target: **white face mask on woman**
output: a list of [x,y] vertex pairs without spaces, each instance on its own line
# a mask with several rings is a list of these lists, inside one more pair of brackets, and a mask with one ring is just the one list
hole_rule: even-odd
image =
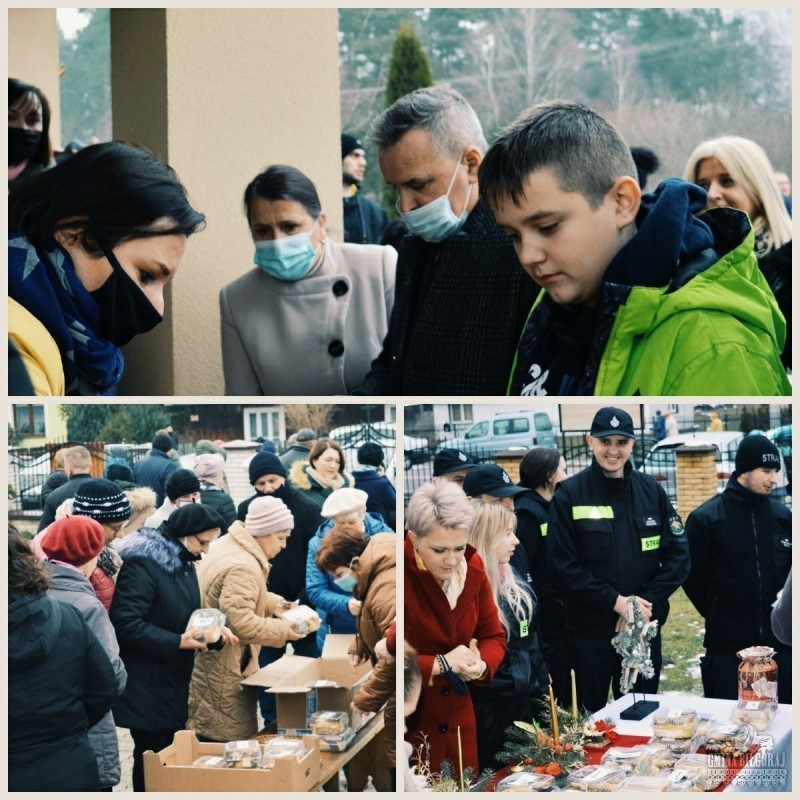
[[397,208],[398,212],[411,233],[430,243],[438,243],[460,230],[467,218],[467,208],[472,187],[472,182],[468,186],[463,210],[460,216],[455,215],[449,201],[449,195],[455,182],[461,162],[460,157],[448,187],[445,194],[425,205],[404,213]]

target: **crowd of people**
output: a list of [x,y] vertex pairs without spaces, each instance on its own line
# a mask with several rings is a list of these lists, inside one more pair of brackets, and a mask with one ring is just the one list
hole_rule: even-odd
[[[313,180],[292,165],[272,164],[256,175],[244,190],[243,210],[252,238],[254,266],[219,290],[222,356],[226,393],[286,395],[786,395],[791,393],[791,218],[768,155],[756,142],[732,134],[700,143],[688,157],[682,177],[669,177],[643,195],[644,183],[660,164],[649,147],[629,147],[614,126],[591,108],[563,101],[543,102],[526,110],[489,145],[475,111],[461,94],[444,85],[412,91],[373,120],[368,132],[383,178],[397,192],[396,221],[358,189],[366,168],[365,146],[353,134],[341,133],[344,241],[334,241]],[[204,229],[205,216],[193,208],[176,172],[143,146],[117,141],[91,145],[53,163],[47,100],[38,88],[9,78],[9,338],[11,394],[113,395],[125,368],[120,346],[162,322],[165,287],[179,268],[188,237]]]
[[416,792],[442,772],[444,761],[454,770],[496,771],[505,766],[497,757],[506,741],[506,728],[516,721],[541,723],[546,719],[549,688],[561,707],[575,706],[596,713],[621,694],[621,659],[610,641],[626,624],[631,597],[642,620],[659,622],[649,646],[654,675],[637,680],[636,691],[657,694],[662,664],[662,631],[668,619],[671,595],[681,586],[706,623],[701,670],[704,696],[734,700],[738,698],[737,652],[752,645],[765,645],[776,650],[779,702],[791,704],[791,510],[771,496],[781,466],[780,453],[769,439],[755,432],[742,438],[726,489],[689,513],[685,527],[661,485],[651,476],[633,468],[631,457],[636,436],[631,417],[623,409],[607,406],[596,410],[587,438],[591,465],[568,477],[564,458],[555,447],[535,446],[521,458],[517,485],[499,464],[475,464],[466,452],[445,448],[435,456],[433,481],[420,487],[408,501],[404,548],[405,787]]
[[[43,512],[38,532],[30,542],[9,525],[9,721],[9,788],[13,791],[111,791],[122,779],[116,727],[129,729],[133,744],[133,791],[144,791],[143,752],[170,746],[177,731],[192,728],[200,741],[225,742],[252,738],[258,731],[275,729],[275,696],[266,690],[240,686],[241,681],[287,652],[318,658],[328,633],[352,635],[352,664],[371,661],[374,668],[353,701],[358,712],[377,712],[385,706],[385,781],[374,775],[377,790],[394,789],[394,708],[395,533],[375,507],[386,508],[393,486],[384,472],[384,451],[371,442],[359,449],[360,470],[348,471],[340,444],[302,428],[291,447],[278,456],[273,442],[267,440],[245,466],[254,492],[236,506],[229,493],[224,445],[208,440],[198,441],[192,469],[179,466],[174,431],[158,430],[148,455],[133,466],[109,462],[102,477],[91,477],[91,452],[80,444],[55,453],[53,471],[42,488]],[[189,624],[193,611],[216,608],[226,616],[219,648],[213,648]],[[298,603],[311,607],[321,619],[319,630],[309,633],[283,616]]]

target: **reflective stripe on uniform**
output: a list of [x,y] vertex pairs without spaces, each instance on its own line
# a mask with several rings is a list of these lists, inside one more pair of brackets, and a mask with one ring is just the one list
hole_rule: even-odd
[[572,520],[593,519],[614,519],[613,507],[609,506],[572,506]]
[[542,537],[548,536],[547,535],[548,525],[549,524],[545,522],[540,525],[540,533]]
[[660,544],[660,535],[656,536],[648,537],[641,539],[643,552],[655,550],[659,548]]

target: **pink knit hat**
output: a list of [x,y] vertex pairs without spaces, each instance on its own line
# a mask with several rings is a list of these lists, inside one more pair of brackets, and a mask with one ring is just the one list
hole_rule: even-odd
[[193,470],[198,478],[202,479],[217,478],[221,477],[223,473],[225,461],[223,455],[216,453],[205,453],[198,456]]
[[268,496],[255,498],[250,504],[244,522],[245,529],[254,537],[261,537],[285,531],[291,531],[294,526],[294,518],[290,510],[280,499]]

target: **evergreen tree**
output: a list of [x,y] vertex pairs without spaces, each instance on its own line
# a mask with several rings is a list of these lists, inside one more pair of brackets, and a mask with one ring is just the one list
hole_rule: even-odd
[[97,441],[103,426],[117,413],[117,409],[113,406],[97,404],[81,404],[79,405],[61,406],[61,415],[67,419],[67,438],[74,442],[86,442]]
[[[405,20],[401,25],[396,37],[391,54],[385,96],[385,107],[389,107],[399,98],[419,88],[428,87],[434,83],[428,58],[422,48],[413,25]],[[382,194],[382,204],[390,219],[396,218],[395,191],[384,183]]]

